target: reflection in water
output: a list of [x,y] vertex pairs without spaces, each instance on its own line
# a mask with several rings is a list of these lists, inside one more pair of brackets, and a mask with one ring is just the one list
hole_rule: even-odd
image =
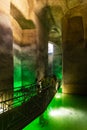
[[44,117],[44,113],[40,115],[39,118],[39,123],[41,127],[42,127],[46,126],[48,122],[46,118]]
[[56,93],[56,94],[51,102],[48,106],[45,112],[33,121],[27,126],[22,130],[35,130],[33,129],[38,130],[87,130],[87,115],[86,117],[87,113],[87,97],[83,96],[67,95],[69,94]]

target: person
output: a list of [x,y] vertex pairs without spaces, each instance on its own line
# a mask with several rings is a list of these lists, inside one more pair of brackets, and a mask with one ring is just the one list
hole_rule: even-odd
[[56,91],[60,88],[61,84],[61,80],[57,79],[57,78],[54,74],[51,79],[51,83],[52,87],[56,89]]
[[62,80],[58,79],[58,91],[60,89],[61,85],[61,81]]
[[40,80],[38,81],[39,87],[39,93],[41,93],[42,87],[42,81]]
[[41,80],[38,81],[37,77],[36,80],[36,90],[38,94],[40,93],[42,88],[41,81]]
[[45,75],[42,79],[42,88],[43,90],[46,86],[46,79]]
[[51,79],[52,88],[53,87],[57,86],[56,85],[57,79],[55,75],[53,75]]

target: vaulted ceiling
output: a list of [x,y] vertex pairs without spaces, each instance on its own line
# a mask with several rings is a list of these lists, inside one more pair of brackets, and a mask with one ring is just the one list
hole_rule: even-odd
[[87,2],[87,0],[11,0],[11,7],[10,11],[11,15],[16,21],[19,25],[22,30],[29,29],[35,29],[35,15],[37,15],[41,20],[43,24],[45,24],[48,29],[50,29],[50,32],[49,37],[55,39],[57,38],[58,41],[58,38],[60,42],[61,38],[61,22],[62,18],[68,11],[73,9],[74,8],[78,7],[82,4],[86,2]]

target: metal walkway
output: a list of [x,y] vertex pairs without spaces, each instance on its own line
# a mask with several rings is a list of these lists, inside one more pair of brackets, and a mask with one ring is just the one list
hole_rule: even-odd
[[25,86],[16,88],[13,90],[12,88],[0,90],[0,130],[21,130],[22,128],[28,124],[44,111],[53,97],[56,92],[56,87],[48,86],[47,85],[44,89],[43,87],[39,93],[36,90],[36,84],[32,84]]

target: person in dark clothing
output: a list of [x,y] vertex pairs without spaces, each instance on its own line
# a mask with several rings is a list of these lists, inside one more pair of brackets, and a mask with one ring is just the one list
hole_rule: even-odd
[[36,90],[38,95],[40,93],[42,88],[41,81],[42,80],[38,81],[37,77],[36,80]]

